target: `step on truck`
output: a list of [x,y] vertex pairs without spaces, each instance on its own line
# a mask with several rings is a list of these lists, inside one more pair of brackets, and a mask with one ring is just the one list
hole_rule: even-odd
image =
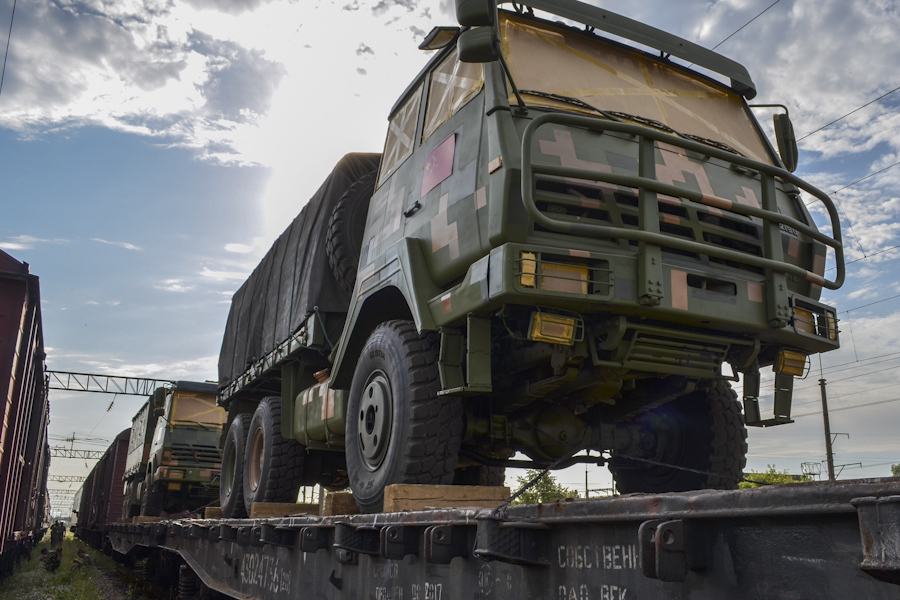
[[124,471],[124,498],[123,517],[128,518],[140,515],[156,517],[199,509],[218,500],[221,463],[220,442],[226,415],[224,410],[216,404],[217,384],[177,380],[172,385],[157,387],[133,418]]
[[[220,496],[225,516],[242,517],[253,503],[295,501],[299,485],[349,486],[362,512],[379,512],[389,483],[502,484],[506,466],[565,467],[580,461],[608,465],[620,492],[659,492],[736,487],[745,465],[746,427],[790,423],[792,387],[810,355],[839,347],[836,309],[820,302],[822,289],[837,289],[845,274],[836,208],[826,194],[796,176],[797,146],[785,107],[760,106],[774,118],[774,146],[754,114],[755,83],[742,65],[675,36],[576,0],[510,2],[456,0],[458,26],[434,28],[420,47],[435,54],[390,111],[383,154],[350,154],[342,160],[233,298],[219,361],[219,402],[228,412]],[[761,372],[774,371],[774,404],[761,406]],[[739,377],[743,383],[742,403],[730,387]]]

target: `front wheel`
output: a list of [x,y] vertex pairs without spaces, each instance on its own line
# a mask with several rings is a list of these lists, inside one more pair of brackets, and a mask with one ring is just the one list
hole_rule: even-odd
[[152,475],[149,471],[145,478],[140,511],[141,515],[146,516],[159,517],[162,511],[165,499],[165,492],[159,484],[153,482]]
[[346,458],[351,490],[358,506],[364,514],[383,510],[384,492],[388,485],[401,483],[452,484],[458,459],[463,424],[462,405],[458,398],[437,396],[440,387],[438,369],[439,337],[433,333],[419,334],[411,321],[389,321],[376,328],[368,339],[357,364],[351,386],[346,425]]
[[708,387],[685,395],[646,413],[634,422],[635,432],[643,438],[643,454],[614,455],[610,467],[619,493],[658,493],[710,489],[735,489],[742,478],[743,469],[746,464],[747,435],[740,407],[735,393],[726,381],[715,381]]

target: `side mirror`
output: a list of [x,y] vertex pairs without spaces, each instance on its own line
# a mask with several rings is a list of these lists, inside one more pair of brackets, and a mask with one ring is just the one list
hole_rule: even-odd
[[164,408],[159,407],[161,408],[157,408],[153,411],[153,415],[156,417],[163,417],[165,413],[165,412]]
[[774,114],[773,118],[774,122],[774,128],[778,150],[785,167],[788,171],[793,172],[797,169],[799,156],[796,138],[791,121],[787,113],[783,114]]
[[493,25],[494,20],[494,14],[496,6],[496,0],[455,0],[456,14],[458,23],[463,26],[476,27]]
[[457,42],[457,48],[459,60],[466,63],[486,63],[493,62],[499,59],[499,55],[495,41],[494,31],[493,27],[476,27],[478,28],[465,30],[459,36]]

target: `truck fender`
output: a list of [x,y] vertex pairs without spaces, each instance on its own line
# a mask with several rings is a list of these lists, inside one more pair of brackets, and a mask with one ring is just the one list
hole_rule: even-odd
[[438,329],[428,308],[428,300],[439,294],[440,290],[432,281],[418,241],[410,238],[404,238],[395,246],[359,270],[355,287],[356,295],[351,302],[347,320],[339,342],[332,357],[334,366],[332,370],[331,387],[337,389],[348,389],[353,375],[355,364],[369,335],[380,323],[395,319],[413,320],[419,332]]

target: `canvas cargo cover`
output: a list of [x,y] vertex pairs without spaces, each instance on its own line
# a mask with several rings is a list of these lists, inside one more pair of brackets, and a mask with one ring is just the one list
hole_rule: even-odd
[[342,195],[355,182],[366,174],[377,169],[381,154],[353,153],[343,158],[290,225],[273,245],[247,280],[234,294],[226,326],[219,358],[219,384],[226,384],[245,371],[249,364],[271,351],[297,331],[316,306],[320,312],[347,312],[350,299],[341,290],[332,272],[325,250],[328,221]]

